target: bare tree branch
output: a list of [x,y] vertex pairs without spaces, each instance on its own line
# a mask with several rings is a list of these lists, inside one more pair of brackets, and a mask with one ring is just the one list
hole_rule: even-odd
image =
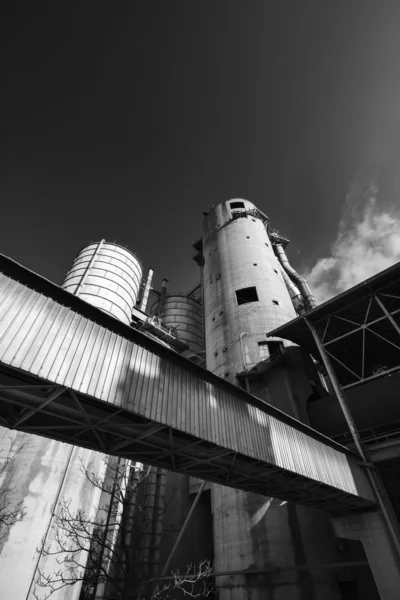
[[23,501],[15,502],[13,499],[14,491],[14,487],[8,484],[8,480],[12,480],[12,475],[15,470],[16,457],[27,447],[28,442],[25,440],[21,442],[17,439],[13,439],[4,457],[2,457],[0,467],[0,541],[7,536],[11,527],[20,521],[26,516],[26,510]]
[[207,597],[210,593],[208,583],[211,572],[210,562],[204,561],[195,568],[189,565],[184,574],[173,573],[171,580],[156,588],[158,580],[151,577],[146,559],[146,549],[140,548],[140,540],[152,531],[155,522],[161,518],[167,508],[165,504],[151,503],[153,480],[148,478],[152,472],[150,467],[139,470],[123,459],[108,458],[108,475],[104,479],[91,470],[91,465],[81,464],[81,469],[91,484],[102,492],[103,501],[95,518],[91,518],[82,510],[71,512],[69,502],[61,503],[55,516],[55,536],[51,546],[42,549],[42,556],[53,556],[60,568],[51,573],[45,573],[40,569],[35,583],[34,597],[38,600],[46,600],[59,590],[81,584],[80,600],[93,600],[99,585],[105,586],[107,597],[114,600],[135,600],[138,590],[151,589],[149,598],[160,599],[169,598],[171,591],[179,588],[187,598]]

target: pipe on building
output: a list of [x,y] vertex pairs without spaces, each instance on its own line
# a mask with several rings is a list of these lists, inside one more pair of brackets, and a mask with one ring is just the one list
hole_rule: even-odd
[[362,465],[366,468],[366,472],[375,497],[379,507],[389,535],[395,551],[395,558],[400,569],[400,534],[396,519],[385,491],[382,485],[374,464],[367,461],[366,457],[362,448],[360,436],[353,418],[350,411],[344,391],[343,391],[324,346],[313,324],[304,316],[304,320],[312,335],[319,351],[323,362],[332,384],[335,393],[359,454],[362,460]]
[[157,467],[150,467],[147,479],[145,483],[145,495],[143,512],[141,520],[142,530],[140,536],[140,541],[139,546],[141,553],[141,566],[149,564],[150,555],[152,547],[153,536],[154,516],[156,500],[157,484]]
[[147,278],[144,287],[140,304],[140,309],[144,312],[146,312],[149,294],[152,281],[154,272],[152,268],[149,268]]
[[162,281],[162,285],[161,290],[159,302],[157,308],[157,316],[162,319],[165,304],[167,295],[167,286],[168,280],[164,278]]
[[300,291],[296,285],[292,281],[281,264],[279,264],[282,275],[283,278],[295,309],[298,314],[302,314],[304,311],[304,306],[303,297]]
[[165,510],[165,497],[166,477],[166,473],[165,469],[158,469],[157,474],[157,490],[155,524],[153,558],[153,570],[155,578],[158,574],[160,565],[160,548],[162,539],[163,521]]
[[317,306],[317,303],[305,279],[294,270],[290,264],[286,254],[281,243],[275,243],[274,248],[279,261],[291,280],[298,288],[304,301],[305,308],[307,311],[311,310]]

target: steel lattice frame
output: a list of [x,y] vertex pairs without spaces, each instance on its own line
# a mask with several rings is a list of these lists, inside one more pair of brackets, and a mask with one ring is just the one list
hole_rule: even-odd
[[323,345],[332,362],[343,388],[349,388],[369,380],[400,370],[400,296],[384,292],[376,293],[337,313],[332,314],[314,324],[319,334]]

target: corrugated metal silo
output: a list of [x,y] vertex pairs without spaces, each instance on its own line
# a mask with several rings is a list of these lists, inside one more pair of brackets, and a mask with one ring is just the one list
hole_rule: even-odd
[[[202,312],[202,307],[197,301],[187,297],[178,295],[173,295],[166,298],[163,310],[162,319],[163,326],[176,328],[176,335],[178,339],[186,343],[193,352],[200,353],[203,349]],[[156,314],[158,307],[158,301],[152,308],[152,314]]]
[[[57,554],[47,556],[38,552],[36,548],[57,547],[56,537],[57,527],[53,524],[57,507],[66,502],[72,511],[83,510],[90,518],[96,518],[98,507],[103,507],[108,499],[100,495],[100,490],[90,482],[82,471],[82,464],[90,466],[90,470],[102,481],[106,475],[103,455],[97,452],[36,436],[31,437],[19,431],[5,432],[1,429],[0,459],[4,448],[23,448],[15,457],[14,468],[7,473],[9,484],[18,494],[16,498],[28,507],[23,521],[12,527],[12,536],[7,536],[0,550],[0,586],[6,597],[12,600],[33,598],[33,584],[40,570],[47,574],[55,573],[60,567],[57,562]],[[137,258],[128,250],[116,244],[103,241],[91,244],[80,251],[65,278],[62,287],[125,323],[130,325],[132,309],[135,305],[142,274],[142,268]],[[80,593],[79,582],[72,591],[67,586],[57,591],[57,600],[77,600]],[[51,345],[49,349],[50,354],[56,352]],[[43,493],[38,494],[37,489],[43,489]]]
[[74,294],[78,294],[83,299],[125,323],[130,325],[132,310],[135,305],[142,276],[142,267],[139,261],[133,253],[117,244],[103,241],[97,243],[93,243],[82,249],[78,254],[64,280],[62,287]]

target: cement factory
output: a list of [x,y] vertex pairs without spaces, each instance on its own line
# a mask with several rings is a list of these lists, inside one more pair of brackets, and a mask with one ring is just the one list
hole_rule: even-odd
[[[204,597],[232,600],[392,600],[400,599],[400,417],[400,265],[396,265],[318,306],[305,279],[291,267],[286,251],[289,242],[273,228],[267,215],[248,200],[232,199],[205,210],[201,235],[194,243],[194,269],[199,269],[199,286],[179,295],[170,295],[166,278],[156,290],[151,269],[147,270],[129,249],[102,240],[80,250],[60,287],[0,254],[0,422],[2,426],[0,484],[0,600],[99,600]],[[14,508],[20,509],[19,518],[4,526],[1,513]],[[109,490],[131,491],[128,503]],[[101,523],[101,540],[87,524]],[[63,543],[59,524],[73,536]],[[122,525],[134,518],[135,527],[124,531]],[[70,532],[78,514],[80,530]],[[81,547],[73,546],[87,533]],[[188,574],[186,583],[177,574]]]

